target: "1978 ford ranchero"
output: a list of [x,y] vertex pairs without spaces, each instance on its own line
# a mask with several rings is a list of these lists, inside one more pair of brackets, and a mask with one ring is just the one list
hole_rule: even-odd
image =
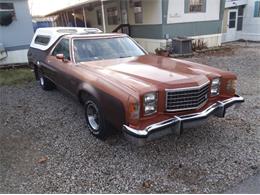
[[111,134],[111,127],[123,131],[127,138],[133,141],[141,142],[158,138],[175,132],[180,134],[184,128],[196,125],[211,115],[223,118],[228,107],[242,103],[244,99],[236,94],[236,74],[196,63],[148,54],[144,49],[128,36],[123,34],[102,34],[99,29],[87,28],[45,28],[37,30],[32,41],[28,54],[29,63],[34,69],[36,78],[44,90],[50,90],[56,87],[63,89],[78,99],[84,106],[87,126],[91,133],[102,140]]

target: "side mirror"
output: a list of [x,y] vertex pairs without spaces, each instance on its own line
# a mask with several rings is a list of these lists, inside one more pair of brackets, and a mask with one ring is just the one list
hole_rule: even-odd
[[64,61],[65,57],[64,58],[64,54],[57,54],[56,57],[58,59]]
[[64,62],[69,62],[70,60],[66,58],[65,58],[64,54],[58,54],[57,53],[56,58],[63,61]]

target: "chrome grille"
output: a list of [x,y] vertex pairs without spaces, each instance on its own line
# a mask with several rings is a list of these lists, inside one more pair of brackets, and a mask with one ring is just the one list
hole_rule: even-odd
[[186,88],[176,89],[167,89],[166,92],[166,111],[173,112],[171,111],[176,111],[189,110],[196,109],[204,105],[208,99],[209,89],[209,82],[205,84],[197,87]]

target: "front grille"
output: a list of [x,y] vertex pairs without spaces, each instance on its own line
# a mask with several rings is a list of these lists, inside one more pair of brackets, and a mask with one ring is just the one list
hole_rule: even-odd
[[167,89],[166,92],[166,111],[170,112],[175,111],[179,111],[196,109],[201,107],[205,104],[208,99],[209,89],[209,83],[207,83],[201,86],[188,88],[176,89],[170,90],[172,89]]

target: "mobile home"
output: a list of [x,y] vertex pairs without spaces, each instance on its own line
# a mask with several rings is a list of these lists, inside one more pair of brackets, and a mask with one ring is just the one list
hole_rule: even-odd
[[27,63],[27,50],[33,35],[32,19],[29,11],[28,4],[27,0],[0,0],[0,66],[3,65],[8,64]]
[[52,16],[56,18],[54,26],[75,26],[94,27],[99,28],[105,32],[122,32],[127,33],[134,38],[145,48],[152,53],[156,48],[164,46],[167,39],[179,36],[191,37],[195,39],[201,39],[206,42],[209,47],[213,46],[217,46],[221,44],[222,32],[222,23],[225,4],[225,0],[142,0],[86,0],[86,1],[54,12],[47,15],[48,17]]

